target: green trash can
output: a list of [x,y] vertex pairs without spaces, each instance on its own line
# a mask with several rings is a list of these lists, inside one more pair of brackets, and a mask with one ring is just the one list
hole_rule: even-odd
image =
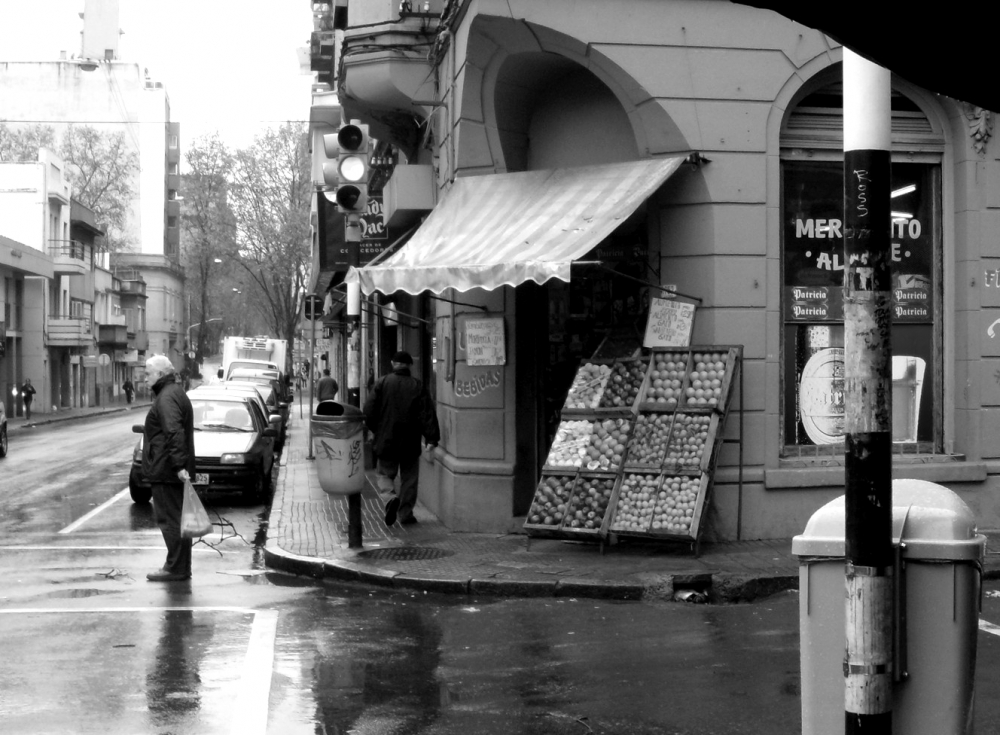
[[321,488],[324,492],[334,495],[349,495],[362,492],[365,480],[365,461],[363,445],[364,429],[364,416],[362,411],[355,407],[328,400],[320,402],[311,418],[313,453]]
[[[893,703],[892,712],[893,732],[902,735],[955,735],[972,733],[976,649],[986,537],[977,533],[974,514],[955,493],[937,484],[919,480],[893,480],[893,541],[899,561],[894,579],[896,593]],[[800,642],[802,735],[843,735],[845,688],[843,665],[846,645],[845,614],[845,507],[843,495],[817,510],[801,535],[794,537],[791,550],[800,561]]]

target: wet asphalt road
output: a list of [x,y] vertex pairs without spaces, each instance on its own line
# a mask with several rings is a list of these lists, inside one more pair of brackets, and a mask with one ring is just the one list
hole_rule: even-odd
[[[162,561],[163,549],[148,506],[133,506],[125,490],[134,436],[129,429],[141,412],[15,432],[9,454],[0,467],[0,733],[357,733],[361,735],[501,733],[575,734],[600,733],[699,735],[800,732],[798,594],[788,593],[750,605],[716,607],[675,603],[618,603],[579,599],[509,600],[428,595],[345,585],[325,585],[263,570],[260,558],[267,510],[225,497],[209,497],[209,504],[228,524],[196,548],[192,582],[154,585],[143,578]],[[1000,636],[979,632],[976,733],[1000,733],[1000,699],[994,690],[1000,673]],[[984,599],[983,618],[1000,623],[1000,592],[992,582]]]

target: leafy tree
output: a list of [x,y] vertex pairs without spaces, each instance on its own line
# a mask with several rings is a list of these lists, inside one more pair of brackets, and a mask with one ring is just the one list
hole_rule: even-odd
[[53,126],[36,124],[12,130],[6,123],[0,123],[0,162],[29,162],[38,160],[38,149],[43,148],[55,150],[55,135]]
[[129,231],[129,218],[137,194],[135,183],[139,173],[139,157],[124,131],[102,133],[93,127],[69,125],[64,133],[60,153],[65,163],[75,198],[94,211],[96,220],[107,233],[106,246],[113,252],[130,249],[133,239]]
[[231,256],[236,250],[236,223],[229,201],[230,180],[235,159],[217,133],[196,140],[187,148],[186,155],[189,170],[181,181],[182,202],[181,217],[182,252],[189,298],[193,298],[192,322],[197,323],[195,360],[200,362],[204,356],[214,353],[212,335],[222,328],[222,323],[211,323],[207,320],[223,317],[220,308],[231,302],[226,284],[231,282],[232,263]]
[[237,224],[238,262],[255,288],[261,308],[273,333],[289,342],[289,355],[293,354],[294,339],[302,295],[307,291],[311,260],[310,212],[312,192],[308,135],[304,125],[287,123],[278,128],[271,128],[256,137],[252,145],[237,152],[233,172],[231,201]]
[[53,126],[36,124],[13,127],[0,123],[0,161],[19,162],[37,161],[39,147],[57,151],[66,165],[66,174],[72,188],[73,197],[94,211],[97,224],[106,231],[105,245],[112,251],[128,250],[131,246],[132,237],[129,232],[129,217],[136,200],[136,182],[139,172],[139,157],[124,131],[102,132],[91,126],[68,125],[60,135]]

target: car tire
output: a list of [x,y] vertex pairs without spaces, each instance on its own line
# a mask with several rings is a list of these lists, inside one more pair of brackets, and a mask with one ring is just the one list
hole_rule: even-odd
[[270,475],[264,472],[262,467],[260,473],[256,474],[253,481],[245,488],[243,495],[246,502],[254,504],[267,502],[267,493],[270,488]]
[[143,487],[138,481],[133,472],[129,475],[129,487],[130,495],[134,503],[141,504],[148,504],[151,499],[151,488]]
[[7,456],[8,447],[8,443],[7,428],[3,427],[0,431],[0,458]]

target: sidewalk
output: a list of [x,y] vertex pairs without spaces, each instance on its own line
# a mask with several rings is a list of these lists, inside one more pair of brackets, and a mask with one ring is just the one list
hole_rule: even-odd
[[[791,539],[703,544],[696,558],[689,546],[622,544],[603,548],[591,543],[532,538],[519,534],[485,534],[453,533],[418,502],[416,525],[386,528],[372,473],[362,495],[363,549],[347,548],[347,498],[326,495],[320,488],[315,463],[307,459],[308,415],[301,418],[295,410],[276,483],[264,560],[269,567],[311,576],[438,592],[508,596],[572,596],[614,599],[675,599],[696,593],[699,598],[723,602],[745,601],[798,586],[798,561],[791,553]],[[1000,557],[994,566],[1000,574]]]
[[114,402],[106,405],[77,408],[65,408],[43,413],[34,411],[30,422],[22,416],[14,417],[8,412],[8,431],[12,433],[22,430],[55,423],[132,410],[138,411],[142,420],[151,403],[150,399],[135,399],[132,404],[126,404],[123,398],[120,403]]

